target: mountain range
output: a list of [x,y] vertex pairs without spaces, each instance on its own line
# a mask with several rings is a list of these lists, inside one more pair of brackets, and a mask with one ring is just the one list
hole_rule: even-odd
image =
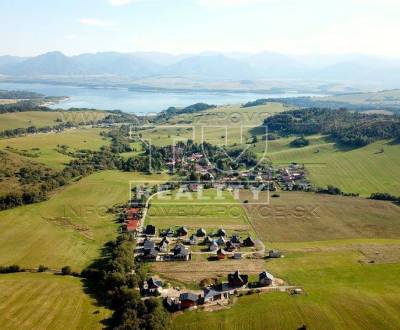
[[263,79],[312,79],[342,81],[377,81],[390,84],[400,84],[400,59],[390,59],[361,55],[323,56],[296,56],[267,52],[255,54],[235,53],[209,53],[175,55],[155,52],[144,52],[128,53],[106,52],[73,56],[67,56],[60,52],[55,51],[32,57],[0,56],[0,74],[13,77],[68,76],[91,75],[108,75],[137,78],[156,76],[165,76],[194,77],[200,79],[226,80]]

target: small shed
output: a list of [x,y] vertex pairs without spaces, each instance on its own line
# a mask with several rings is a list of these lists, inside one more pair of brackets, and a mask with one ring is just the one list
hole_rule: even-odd
[[270,250],[268,256],[269,254],[269,258],[280,258],[282,257],[282,253],[280,251],[276,250]]

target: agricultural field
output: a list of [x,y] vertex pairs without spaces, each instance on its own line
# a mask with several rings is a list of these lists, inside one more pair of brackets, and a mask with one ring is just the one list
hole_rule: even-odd
[[165,229],[171,227],[186,226],[189,231],[194,231],[201,227],[209,231],[212,231],[222,227],[226,230],[239,232],[244,234],[251,233],[253,230],[245,213],[240,204],[233,196],[230,192],[226,191],[221,192],[221,196],[215,189],[206,189],[201,194],[188,192],[184,193],[178,192],[166,192],[155,197],[151,202],[151,206],[146,217],[146,223],[154,225],[158,228]]
[[[300,242],[358,238],[400,238],[400,207],[388,202],[377,201],[354,197],[347,197],[298,192],[280,192],[280,198],[271,198],[268,205],[244,205],[247,214],[255,228],[259,238],[265,242]],[[267,201],[267,193],[263,192],[260,195],[260,201]],[[247,198],[245,193],[242,198]]]
[[298,253],[288,254],[285,258],[266,263],[266,268],[276,276],[283,278],[291,284],[300,285],[305,289],[305,294],[292,296],[286,293],[255,294],[241,297],[231,308],[213,312],[186,312],[175,317],[172,329],[296,329],[304,325],[311,329],[397,329],[400,325],[400,288],[397,282],[397,275],[400,271],[400,264],[359,264],[358,259],[361,255],[357,251],[335,252],[325,252]]
[[[265,218],[250,209],[257,207],[244,205],[260,239],[264,241],[267,249],[279,249],[285,255],[282,259],[249,260],[253,265],[245,265],[250,276],[253,268],[264,268],[290,285],[298,285],[304,289],[304,294],[292,296],[286,293],[252,294],[237,298],[235,305],[212,312],[186,312],[176,316],[173,323],[173,329],[193,328],[200,329],[296,329],[304,325],[312,329],[397,329],[400,325],[400,288],[396,279],[400,269],[400,208],[390,203],[373,201],[357,198],[317,195],[309,193],[281,193],[281,198],[272,198],[270,206],[264,208]],[[190,283],[190,275],[198,280],[202,267],[188,267],[183,273],[175,276]],[[164,265],[156,265],[155,269],[167,277],[174,275],[175,267],[171,268],[170,273],[163,269]],[[209,263],[212,276],[219,278],[226,276],[223,264],[220,274],[212,271],[214,265]],[[318,217],[312,216],[315,206]],[[195,260],[194,265],[200,261]]]
[[5,330],[12,329],[56,329],[65,328],[67,324],[69,329],[100,329],[105,326],[100,322],[109,316],[111,312],[101,307],[97,306],[97,302],[85,293],[80,279],[68,276],[59,276],[47,273],[18,273],[16,274],[0,275],[0,320],[1,328]]
[[0,131],[18,128],[25,128],[33,126],[37,127],[54,126],[64,122],[72,122],[76,124],[87,121],[104,119],[103,118],[108,114],[104,112],[84,111],[75,112],[73,111],[29,111],[23,112],[6,113],[0,114]]
[[[344,192],[358,193],[362,196],[366,197],[375,192],[386,192],[396,195],[400,195],[400,186],[397,179],[400,175],[400,144],[389,141],[379,141],[360,148],[356,148],[342,147],[322,136],[317,135],[309,137],[310,145],[303,148],[294,148],[289,145],[294,137],[281,139],[273,141],[268,141],[266,159],[277,165],[285,165],[293,162],[304,163],[308,172],[308,176],[312,183],[317,186],[324,187],[331,185],[341,188]],[[265,147],[265,142],[259,142],[253,150],[261,157]]]
[[276,103],[271,103],[266,105],[248,108],[242,108],[238,105],[223,106],[198,113],[186,114],[179,115],[170,119],[169,121],[152,128],[142,131],[143,138],[155,145],[170,145],[180,141],[185,141],[190,138],[199,143],[203,141],[219,145],[228,145],[245,143],[252,135],[250,132],[254,127],[260,126],[265,118],[276,113],[288,110],[284,105]]
[[92,175],[53,193],[50,199],[44,202],[20,207],[0,212],[0,265],[17,264],[23,267],[36,267],[40,264],[44,264],[49,267],[58,269],[66,265],[72,266],[73,270],[79,271],[100,255],[100,250],[106,242],[115,239],[118,227],[113,215],[107,212],[108,208],[118,203],[126,203],[130,196],[130,188],[129,181],[134,180],[168,180],[166,175],[145,175],[115,171],[104,171]]
[[71,157],[60,153],[56,150],[58,145],[68,145],[71,151],[81,149],[85,149],[98,150],[101,146],[109,144],[109,140],[100,136],[101,129],[72,129],[57,133],[46,133],[0,140],[0,150],[9,150],[20,155],[29,154],[31,160],[42,163],[54,169],[62,169],[66,163],[70,161]]

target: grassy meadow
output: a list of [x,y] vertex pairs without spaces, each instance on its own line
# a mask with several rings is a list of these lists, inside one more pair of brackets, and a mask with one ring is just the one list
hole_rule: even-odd
[[[243,273],[253,274],[253,270],[265,269],[290,285],[298,285],[304,289],[304,295],[291,295],[284,293],[254,294],[238,298],[235,304],[215,312],[185,312],[176,316],[173,322],[173,329],[296,329],[304,325],[311,329],[397,329],[400,325],[400,288],[397,279],[400,268],[400,208],[390,203],[373,201],[357,198],[316,195],[309,193],[281,193],[281,198],[271,198],[271,204],[258,213],[250,209],[258,206],[244,205],[249,218],[255,226],[257,236],[264,241],[267,249],[280,249],[283,253],[285,258],[268,260],[251,260],[252,264],[241,269]],[[193,266],[175,276],[180,279],[187,273],[193,278],[197,278],[204,267],[196,267],[196,259]],[[157,264],[160,272],[170,276],[174,275],[175,267],[169,273]],[[220,276],[226,276],[223,265]],[[211,274],[219,278],[217,271]],[[191,283],[188,277],[186,282]]]
[[41,203],[23,206],[0,212],[0,265],[17,264],[23,267],[37,267],[40,263],[52,268],[59,268],[65,265],[69,265],[75,270],[79,271],[100,255],[100,250],[107,241],[115,239],[118,227],[112,214],[107,213],[107,209],[117,203],[126,203],[130,196],[130,188],[129,181],[134,180],[161,180],[168,178],[163,175],[155,175],[151,176],[134,173],[127,173],[116,171],[104,171],[85,178],[54,193],[49,200]]
[[219,145],[228,145],[245,143],[252,135],[250,132],[254,127],[260,126],[265,118],[279,112],[287,110],[283,104],[271,103],[266,105],[248,108],[242,108],[238,105],[223,106],[208,110],[203,112],[191,114],[185,114],[174,117],[167,122],[156,127],[141,131],[143,138],[150,141],[155,145],[170,145],[180,141],[185,141],[190,138],[199,143],[203,141]]
[[175,317],[172,329],[296,329],[305,324],[309,329],[397,329],[400,325],[400,288],[397,282],[397,275],[400,270],[400,264],[363,265],[358,262],[360,255],[357,251],[332,252],[317,252],[289,255],[285,258],[266,263],[265,267],[277,277],[285,279],[291,284],[300,285],[305,290],[305,294],[292,296],[286,293],[257,294],[241,297],[231,308],[214,312],[186,312]]
[[93,120],[99,120],[103,118],[107,115],[105,112],[100,112],[88,111],[82,112],[66,111],[60,112],[62,111],[28,111],[26,112],[22,112],[6,113],[0,114],[0,131],[18,128],[25,128],[33,126],[37,127],[54,126],[63,122],[69,121],[71,122],[78,123]]
[[57,145],[68,145],[70,150],[87,149],[98,150],[101,146],[109,144],[109,140],[100,136],[101,129],[73,129],[58,133],[51,133],[31,135],[20,137],[0,140],[0,149],[6,149],[7,146],[19,152],[30,151],[38,155],[30,160],[42,163],[52,168],[57,169],[63,168],[65,164],[71,160],[69,156],[61,154],[57,150]]
[[1,328],[5,330],[18,329],[58,329],[67,327],[70,329],[101,329],[105,326],[100,322],[110,315],[110,311],[96,305],[96,301],[92,299],[85,293],[80,279],[68,276],[58,276],[46,273],[21,273],[15,274],[0,275],[0,322]]
[[240,204],[229,191],[223,191],[220,196],[215,189],[206,189],[201,194],[195,193],[167,192],[157,196],[151,201],[151,206],[146,218],[146,223],[152,224],[159,228],[165,228],[180,226],[186,226],[189,230],[194,231],[201,227],[209,231],[222,227],[226,230],[231,231],[244,232],[242,233],[252,232],[252,228],[246,215]]
[[[281,139],[273,141],[268,141],[267,159],[278,165],[285,165],[293,162],[304,163],[308,173],[308,177],[314,185],[324,187],[328,185],[336,186],[347,192],[358,193],[363,196],[368,196],[372,193],[377,192],[387,192],[396,195],[400,195],[400,186],[397,179],[400,175],[400,145],[389,141],[379,141],[360,148],[354,148],[342,147],[331,141],[325,137],[319,135],[308,137],[310,145],[303,148],[294,148],[289,145],[294,137]],[[262,158],[265,147],[265,142],[259,142],[253,150]]]

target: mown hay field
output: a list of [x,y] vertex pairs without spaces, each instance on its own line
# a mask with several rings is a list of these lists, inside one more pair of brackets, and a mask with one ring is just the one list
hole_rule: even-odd
[[25,152],[37,154],[37,157],[29,157],[30,160],[42,163],[52,168],[59,169],[63,168],[72,158],[57,151],[57,145],[67,145],[70,149],[67,151],[72,151],[82,149],[98,150],[101,146],[109,144],[109,140],[100,136],[101,129],[72,129],[59,133],[46,133],[0,140],[0,149],[6,149],[7,147],[20,155]]
[[106,211],[116,203],[126,203],[130,197],[130,180],[167,180],[166,175],[144,175],[136,173],[127,173],[116,171],[105,171],[94,174],[55,192],[49,200],[41,203],[23,206],[0,212],[0,265],[17,264],[23,267],[36,267],[40,264],[44,264],[52,268],[60,268],[69,264],[74,270],[79,271],[100,255],[101,249],[106,242],[116,238],[118,227],[113,214]]
[[15,274],[0,275],[0,322],[1,328],[5,330],[18,329],[58,329],[66,327],[70,329],[101,329],[105,326],[100,322],[109,317],[112,312],[100,307],[96,306],[97,302],[85,293],[80,279],[69,276],[59,276],[46,273],[19,273]]

